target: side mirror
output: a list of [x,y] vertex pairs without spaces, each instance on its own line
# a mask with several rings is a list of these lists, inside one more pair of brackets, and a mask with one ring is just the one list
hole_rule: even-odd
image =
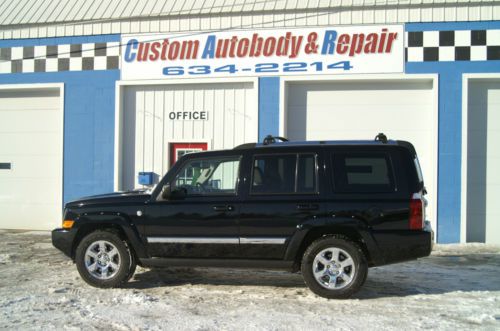
[[162,189],[160,196],[161,196],[161,200],[179,200],[184,199],[187,195],[187,190],[183,187],[172,189],[170,184],[165,184]]
[[163,186],[160,194],[161,200],[169,200],[171,197],[172,193],[170,184],[167,184]]

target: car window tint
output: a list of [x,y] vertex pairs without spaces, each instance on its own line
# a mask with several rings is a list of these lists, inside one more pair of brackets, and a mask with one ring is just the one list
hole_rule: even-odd
[[394,177],[392,171],[390,159],[388,155],[384,153],[354,154],[343,153],[336,153],[333,158],[334,168],[334,177],[335,191],[339,192],[360,193],[374,193],[395,192]]
[[296,155],[267,155],[265,156],[259,156],[255,157],[253,165],[252,193],[264,193],[268,194],[285,193],[295,193],[295,177]]
[[297,176],[297,193],[311,193],[316,191],[316,164],[314,155],[299,155],[298,167]]
[[185,164],[182,168],[176,175],[171,188],[182,188],[186,189],[188,195],[230,194],[235,194],[237,182],[239,165],[239,158],[228,158],[224,159],[194,159]]

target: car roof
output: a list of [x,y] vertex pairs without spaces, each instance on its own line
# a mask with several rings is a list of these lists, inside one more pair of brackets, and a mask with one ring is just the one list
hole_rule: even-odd
[[268,148],[291,147],[319,146],[367,146],[398,145],[398,141],[392,140],[388,140],[385,143],[381,141],[369,140],[330,140],[326,141],[291,141],[277,142],[268,144],[260,143],[250,143],[239,145],[233,149],[249,149]]

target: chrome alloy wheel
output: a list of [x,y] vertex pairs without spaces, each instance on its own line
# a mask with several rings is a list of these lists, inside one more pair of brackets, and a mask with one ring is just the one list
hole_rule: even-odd
[[341,289],[347,286],[353,281],[356,271],[354,261],[350,255],[345,250],[335,247],[329,247],[319,252],[315,257],[312,266],[313,275],[318,283],[326,289]]
[[85,266],[88,272],[94,277],[98,279],[105,280],[113,278],[117,273],[120,268],[121,258],[118,249],[113,244],[108,241],[100,240],[92,243],[87,249],[85,253]]

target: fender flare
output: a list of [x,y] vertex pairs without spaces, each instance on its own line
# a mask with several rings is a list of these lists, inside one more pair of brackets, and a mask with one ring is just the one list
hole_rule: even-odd
[[335,234],[344,234],[355,233],[362,242],[374,265],[383,262],[383,257],[375,240],[371,233],[370,229],[365,222],[356,218],[348,217],[340,217],[334,219],[330,218],[326,218],[311,220],[303,223],[297,226],[297,230],[292,237],[291,237],[285,253],[285,260],[295,260],[303,247],[304,241],[310,235],[314,233]]
[[[145,242],[142,240],[136,225],[128,217],[125,213],[115,212],[89,212],[87,213],[83,213],[75,219],[75,230],[77,230],[75,238],[79,237],[79,233],[85,232],[85,229],[89,227],[98,228],[115,227],[122,231],[138,258],[148,258]],[[76,244],[80,240],[75,240],[72,251],[73,256],[76,249]]]

